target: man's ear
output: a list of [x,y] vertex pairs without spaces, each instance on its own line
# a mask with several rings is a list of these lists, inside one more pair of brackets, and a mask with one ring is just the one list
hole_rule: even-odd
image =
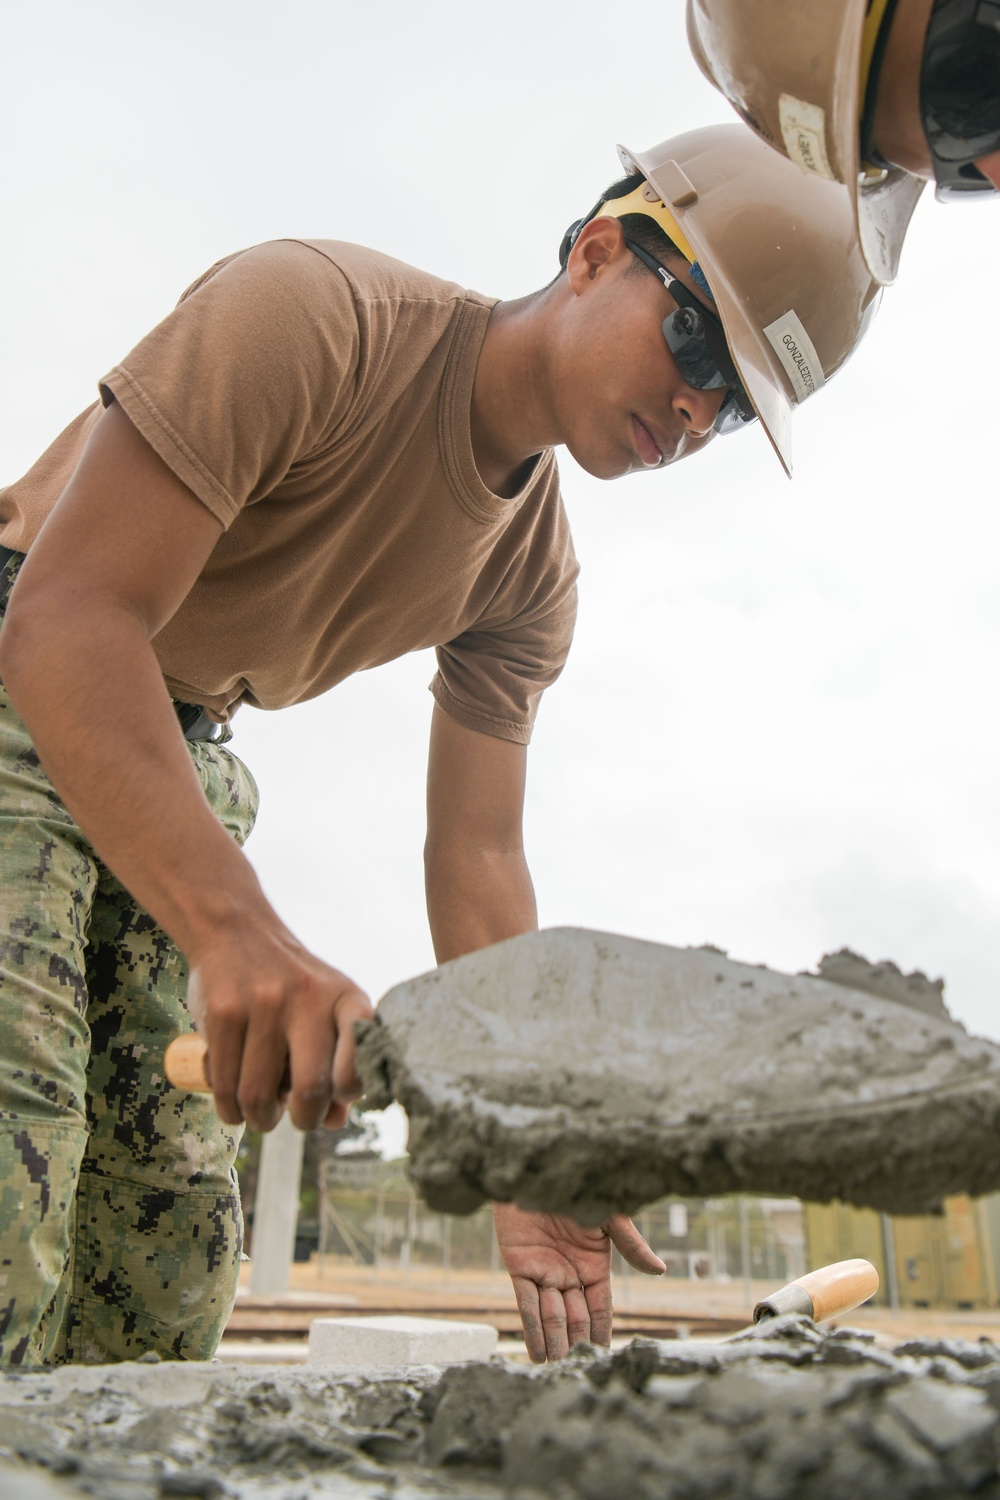
[[579,295],[602,274],[605,268],[610,268],[629,255],[620,221],[616,218],[604,216],[590,220],[581,230],[567,259],[566,269],[570,285],[575,294]]

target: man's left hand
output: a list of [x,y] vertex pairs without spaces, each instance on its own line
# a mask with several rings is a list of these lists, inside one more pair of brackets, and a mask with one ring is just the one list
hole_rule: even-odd
[[524,1211],[511,1203],[495,1203],[493,1209],[498,1245],[513,1284],[529,1357],[536,1363],[563,1358],[573,1345],[583,1340],[608,1347],[612,1330],[611,1253],[613,1245],[634,1269],[656,1276],[665,1273],[666,1265],[655,1255],[627,1215],[613,1215],[599,1228],[585,1228],[566,1217]]

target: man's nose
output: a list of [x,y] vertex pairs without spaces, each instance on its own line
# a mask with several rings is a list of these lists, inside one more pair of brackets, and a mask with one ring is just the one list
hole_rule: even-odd
[[682,420],[687,431],[693,436],[703,436],[712,430],[726,395],[726,388],[700,389],[686,384],[679,388],[673,399],[672,405],[675,412]]

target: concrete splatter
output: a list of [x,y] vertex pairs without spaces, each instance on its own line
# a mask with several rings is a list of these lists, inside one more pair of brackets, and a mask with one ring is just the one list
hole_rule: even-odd
[[885,960],[874,963],[845,947],[835,952],[824,955],[817,966],[819,977],[881,998],[891,1000],[943,1021],[953,1021],[944,1000],[944,981],[940,978],[932,980],[919,969],[906,975],[893,961]]
[[525,1500],[844,1500],[934,1500],[969,1495],[1000,1498],[1000,1349],[986,1341],[912,1341],[891,1351],[860,1330],[823,1331],[792,1314],[721,1343],[638,1340],[612,1355],[583,1345],[560,1365],[532,1368],[497,1360],[443,1370],[422,1367],[372,1378],[307,1369],[135,1364],[0,1376],[0,1485],[9,1500],[71,1500],[83,1493],[109,1500],[158,1500],[169,1495],[219,1500]]

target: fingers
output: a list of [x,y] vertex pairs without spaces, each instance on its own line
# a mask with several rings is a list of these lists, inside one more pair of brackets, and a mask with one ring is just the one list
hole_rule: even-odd
[[[274,1128],[284,1111],[284,1092],[281,1087],[289,1061],[288,1044],[283,1033],[280,1015],[267,1008],[261,1007],[250,1013],[249,1022],[244,1035],[238,1087],[238,1106],[250,1128],[267,1132]],[[213,1060],[217,1055],[216,1045],[210,1041]]]
[[[541,1286],[527,1277],[511,1277],[523,1330],[526,1349],[533,1363],[562,1360],[575,1344],[594,1339],[590,1302],[591,1290],[580,1287],[565,1289]],[[610,1311],[606,1322],[606,1335],[600,1342],[610,1343]],[[607,1300],[610,1309],[610,1295]]]
[[305,1132],[314,1129],[323,1121],[333,1100],[333,1070],[335,1037],[318,1017],[307,1017],[289,1037],[291,1087],[288,1102],[290,1116],[295,1127]]
[[613,1324],[613,1309],[610,1277],[592,1284],[585,1289],[590,1321],[590,1339],[593,1344],[610,1348]]
[[234,1125],[242,1123],[245,1117],[239,1101],[239,1087],[246,1021],[239,1016],[222,1011],[213,1011],[205,1015],[204,1031],[208,1049],[206,1057],[206,1072],[214,1097],[216,1110],[223,1123]]
[[374,1009],[368,997],[360,990],[353,988],[338,999],[335,1008],[335,1015],[337,1031],[332,1071],[333,1094],[338,1101],[349,1102],[359,1097],[362,1091],[361,1083],[356,1071],[356,1050],[354,1027],[356,1022],[373,1019]]
[[210,1080],[220,1118],[230,1125],[245,1121],[253,1128],[268,1131],[278,1123],[287,1102],[294,1126],[308,1131],[325,1122],[337,1129],[345,1123],[348,1103],[362,1093],[355,1065],[354,1023],[373,1017],[373,1009],[367,997],[348,978],[299,949],[270,955],[271,968],[231,949],[226,953],[215,953],[192,971],[188,1000],[209,1048]]
[[567,1290],[562,1295],[566,1335],[567,1351],[579,1343],[593,1340],[592,1323],[588,1294],[590,1289],[581,1287]]
[[526,1277],[512,1276],[512,1282],[524,1336],[524,1340],[529,1357],[533,1363],[544,1363],[547,1356],[546,1340],[543,1328],[540,1306],[539,1287],[534,1281]]
[[349,1116],[349,1105],[334,1101],[329,1107],[322,1121],[324,1128],[331,1130],[339,1130],[346,1124]]
[[617,1214],[610,1217],[603,1226],[605,1232],[615,1247],[631,1267],[647,1274],[658,1275],[666,1274],[666,1265],[651,1249],[629,1217],[623,1214]]
[[555,1288],[541,1287],[539,1294],[539,1302],[544,1338],[546,1359],[554,1361],[564,1358],[569,1350],[566,1307],[563,1292]]

